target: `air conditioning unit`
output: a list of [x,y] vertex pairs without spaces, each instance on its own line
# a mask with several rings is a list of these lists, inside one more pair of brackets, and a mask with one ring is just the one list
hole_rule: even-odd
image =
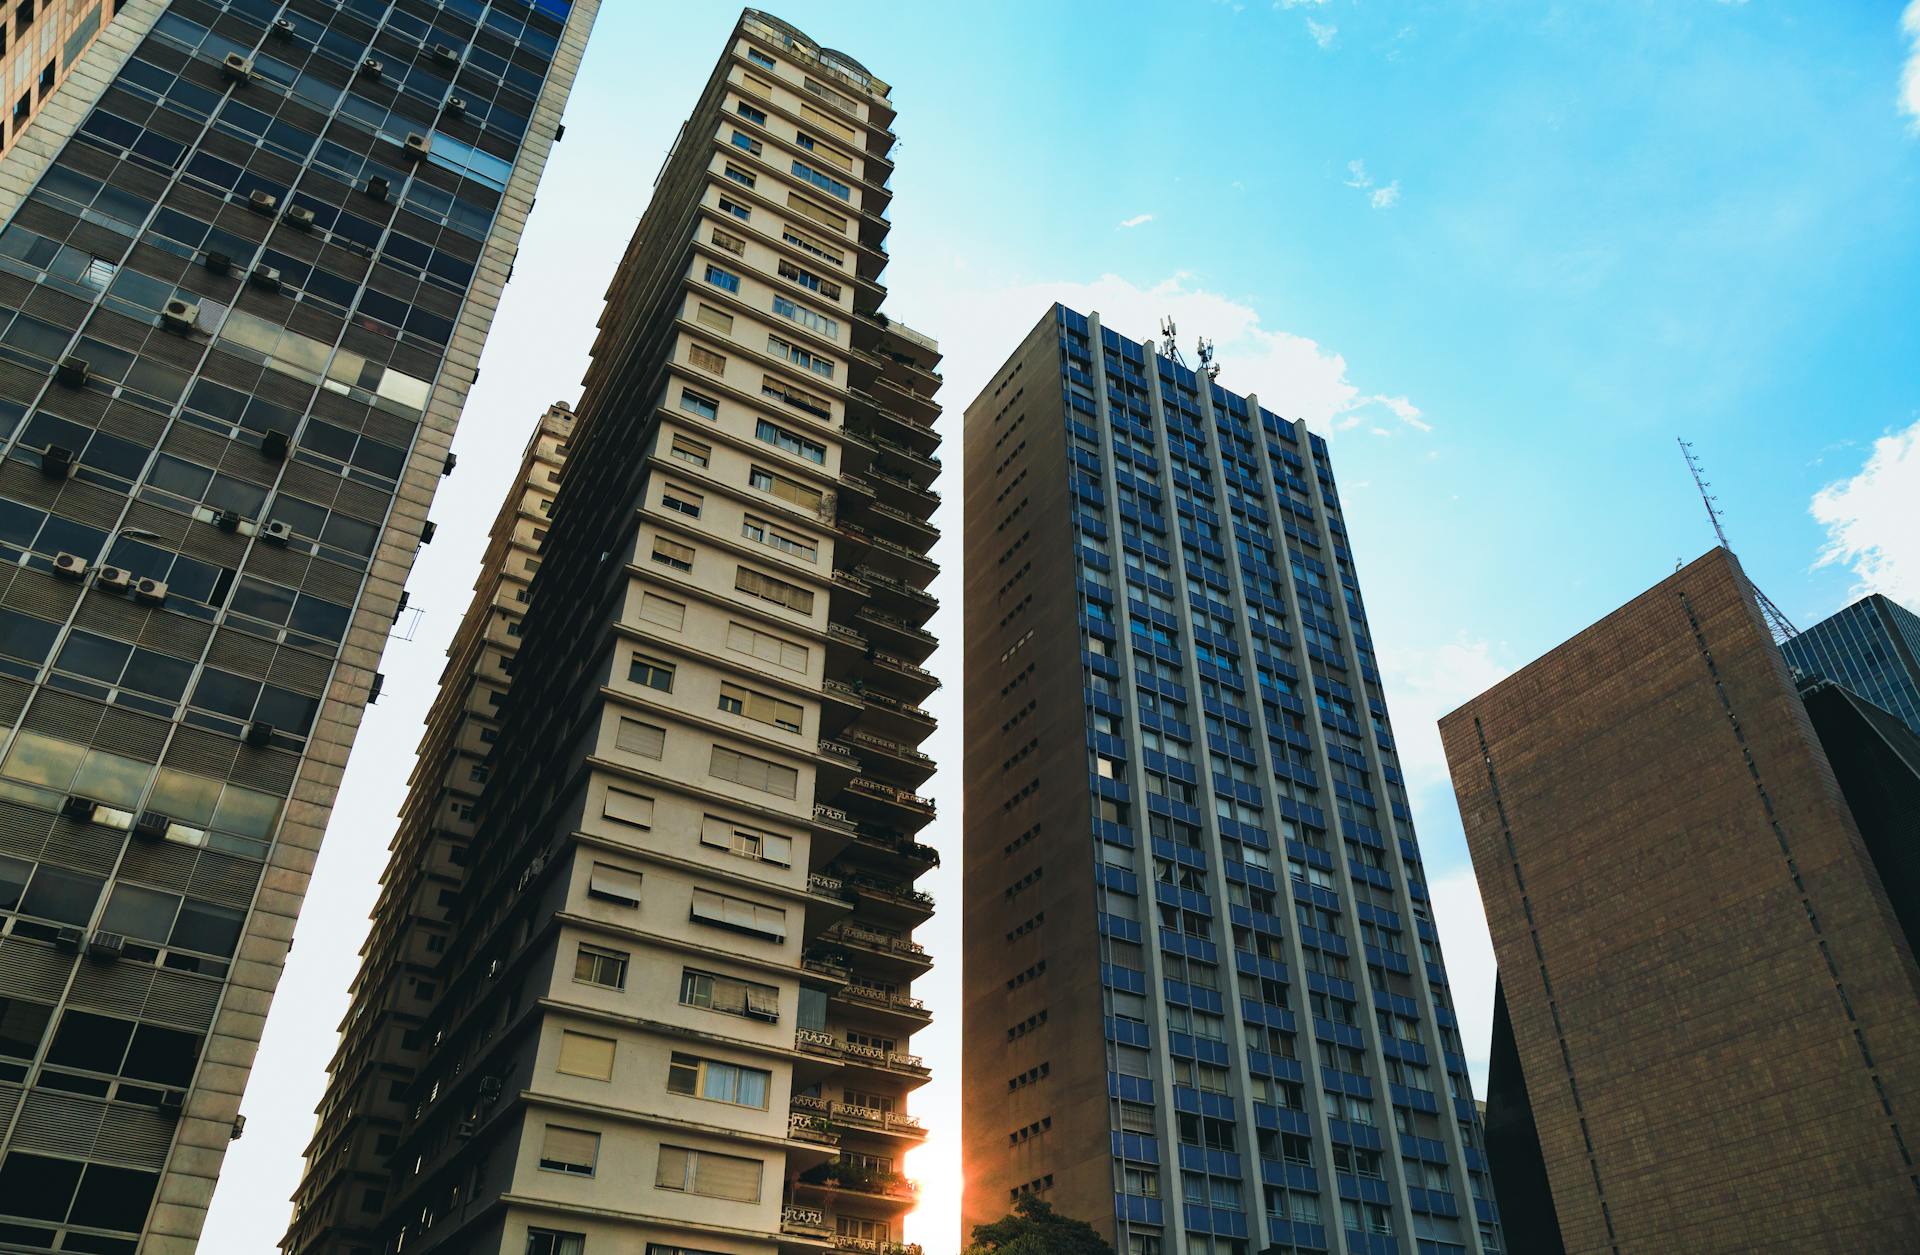
[[56,933],[54,943],[57,949],[70,953],[78,953],[83,937],[82,930],[76,927],[66,926],[59,929]]
[[290,525],[283,521],[272,521],[262,525],[259,530],[259,536],[262,541],[278,546],[285,546],[291,537],[291,530]]
[[86,359],[70,355],[61,359],[55,370],[55,379],[63,385],[72,388],[79,388],[84,386],[90,378],[90,364]]
[[376,200],[385,201],[389,195],[390,187],[390,181],[384,176],[375,175],[368,178],[365,187],[367,194]]
[[113,962],[120,958],[125,946],[126,939],[124,935],[106,930],[95,930],[88,941],[87,952],[89,958],[105,962]]
[[264,455],[274,460],[284,460],[289,452],[289,439],[286,433],[271,429],[262,436],[261,449]]
[[183,334],[191,333],[198,318],[199,305],[175,298],[166,302],[162,312],[162,322],[167,329]]
[[290,39],[297,33],[294,23],[287,19],[282,18],[275,21],[270,31],[276,38]]
[[384,673],[376,672],[370,687],[368,700],[369,704],[376,702],[381,694],[384,684]]
[[477,1135],[478,1125],[477,1121],[460,1121],[456,1128],[456,1136],[463,1140],[470,1139]]
[[421,535],[421,544],[431,544],[437,532],[437,526],[432,520],[428,520],[424,523]]
[[49,443],[43,450],[41,456],[41,473],[49,479],[64,479],[71,475],[75,458],[73,451],[63,446]]
[[166,838],[171,822],[169,817],[157,811],[147,811],[140,814],[134,825],[135,835],[148,840],[160,840]]
[[263,214],[273,214],[278,206],[278,197],[261,189],[255,189],[249,195],[248,201],[250,209]]
[[468,101],[464,97],[451,96],[443,104],[442,109],[443,113],[455,117],[463,117],[467,114],[469,107]]
[[429,138],[418,133],[409,133],[404,143],[404,150],[407,157],[412,160],[423,160],[429,155],[431,148],[431,142]]
[[369,57],[362,61],[359,68],[361,75],[379,80],[384,75],[384,63],[377,58]]
[[503,1082],[499,1077],[490,1075],[482,1078],[479,1083],[478,1092],[482,1103],[490,1103],[498,1099],[503,1091]]
[[236,1113],[230,1130],[229,1141],[238,1141],[244,1134],[246,1123],[246,1116]]
[[231,272],[234,260],[224,252],[210,251],[204,256],[203,263],[208,272],[218,275],[225,275]]
[[278,292],[281,287],[281,273],[277,268],[264,265],[254,267],[249,277],[253,286],[269,292]]
[[444,44],[435,44],[431,50],[432,56],[435,61],[443,65],[453,65],[458,63],[459,55],[454,49]]
[[244,741],[249,747],[262,748],[269,746],[275,731],[273,724],[259,721],[249,722],[245,730]]
[[132,573],[126,569],[112,566],[102,566],[96,571],[93,585],[99,590],[124,594],[131,589],[133,581]]
[[295,229],[306,231],[311,230],[315,224],[315,216],[312,210],[303,206],[294,205],[288,208],[285,212],[284,218],[288,225]]
[[63,815],[79,822],[90,822],[98,808],[98,804],[91,799],[77,795],[70,795],[64,799],[61,810]]
[[133,596],[137,599],[150,604],[163,604],[166,600],[168,589],[166,582],[148,577],[140,577],[134,582],[132,590]]
[[224,75],[230,80],[240,83],[246,83],[252,78],[254,62],[239,52],[230,52],[225,56],[222,67]]
[[53,564],[54,574],[67,578],[77,580],[84,577],[90,565],[87,559],[75,554],[63,551],[56,555]]
[[440,476],[445,477],[451,475],[457,466],[457,455],[452,452],[448,452],[443,460],[443,465]]
[[229,533],[237,532],[242,521],[242,516],[237,512],[226,508],[215,513],[212,521],[219,530]]

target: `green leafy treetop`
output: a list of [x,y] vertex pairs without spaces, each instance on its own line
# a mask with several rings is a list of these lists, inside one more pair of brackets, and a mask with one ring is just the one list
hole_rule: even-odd
[[1114,1255],[1113,1249],[1089,1223],[1057,1215],[1049,1203],[1027,1196],[1016,1202],[1013,1214],[993,1223],[974,1226],[972,1242],[962,1255]]

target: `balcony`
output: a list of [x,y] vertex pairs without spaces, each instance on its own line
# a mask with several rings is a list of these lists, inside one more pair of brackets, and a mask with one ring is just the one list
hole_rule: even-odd
[[922,922],[934,913],[934,901],[931,895],[909,885],[866,875],[858,875],[850,879],[849,886],[858,897],[863,908],[863,915],[877,919],[884,918],[911,924]]
[[899,1031],[911,1033],[930,1023],[932,1016],[921,1000],[905,994],[895,993],[855,980],[833,994],[833,1000],[858,1010],[868,1017],[880,1020]]
[[866,977],[894,980],[910,980],[925,973],[932,964],[924,947],[910,939],[844,921],[824,939],[850,951],[849,959]]
[[933,800],[865,776],[857,776],[850,779],[841,794],[850,800],[875,804],[895,819],[911,823],[916,827],[932,821],[936,816],[936,808]]
[[863,644],[869,641],[897,655],[906,657],[917,663],[923,662],[939,644],[938,639],[925,630],[870,607],[865,607],[855,613],[854,620],[866,633],[862,638]]
[[805,1171],[796,1181],[796,1188],[830,1194],[840,1193],[860,1195],[863,1199],[899,1203],[901,1211],[907,1210],[916,1204],[921,1193],[921,1184],[896,1172],[872,1170],[852,1163],[831,1161]]
[[924,783],[934,772],[935,764],[931,757],[919,750],[901,742],[856,728],[847,736],[863,755],[863,762],[868,763],[873,774],[884,778],[890,783],[912,788]]

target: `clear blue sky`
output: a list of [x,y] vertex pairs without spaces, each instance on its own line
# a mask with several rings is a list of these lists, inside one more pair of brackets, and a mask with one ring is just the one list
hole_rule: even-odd
[[[796,2],[771,10],[894,83],[900,131],[888,308],[947,348],[948,503],[958,503],[958,413],[1050,299],[1063,299],[1142,339],[1165,312],[1219,344],[1223,383],[1329,431],[1438,899],[1448,956],[1476,1060],[1483,1056],[1490,962],[1432,720],[1608,611],[1713,543],[1673,437],[1697,442],[1748,570],[1791,617],[1818,620],[1868,585],[1920,604],[1920,138],[1902,104],[1902,70],[1913,48],[1897,4],[1670,1],[1613,4],[1212,2],[933,5]],[[280,1233],[416,736],[491,519],[530,426],[549,400],[575,398],[603,291],[672,139],[720,52],[737,8],[607,0],[459,439],[460,469],[433,509],[441,530],[409,585],[425,614],[413,639],[389,646],[387,694],[365,724],[245,1106],[251,1122],[220,1183],[207,1250],[265,1253]],[[948,867],[930,884],[946,908],[924,934],[941,964],[924,989],[940,1018],[920,1039],[939,1077],[913,1101],[943,1134],[909,1169],[940,1184],[909,1234],[944,1255],[958,1242],[949,1195],[956,1166],[959,776],[936,777]],[[938,756],[958,768],[958,648],[934,659],[948,679]],[[957,569],[937,629],[958,641]],[[1840,560],[1815,569],[1832,539]],[[1920,112],[1920,67],[1907,99]]]

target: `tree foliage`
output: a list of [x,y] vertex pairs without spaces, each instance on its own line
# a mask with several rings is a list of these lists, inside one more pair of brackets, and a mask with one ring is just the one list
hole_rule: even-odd
[[1013,1214],[995,1222],[975,1226],[970,1244],[962,1255],[1114,1255],[1113,1248],[1086,1222],[1058,1215],[1047,1202],[1028,1196],[1017,1201]]

